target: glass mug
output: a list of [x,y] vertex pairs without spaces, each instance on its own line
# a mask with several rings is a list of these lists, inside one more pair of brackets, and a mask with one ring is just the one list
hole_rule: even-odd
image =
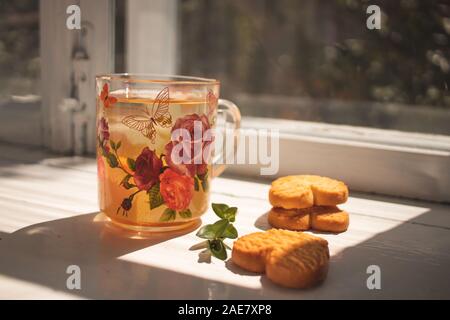
[[[100,210],[116,225],[136,231],[153,232],[177,230],[198,224],[200,216],[208,210],[211,179],[219,175],[225,168],[224,164],[214,164],[223,156],[214,154],[214,132],[218,111],[230,115],[234,126],[234,137],[236,138],[240,123],[240,111],[231,101],[218,99],[220,84],[217,80],[192,77],[126,74],[111,74],[96,76],[97,107],[97,155],[99,202]],[[202,148],[194,147],[195,143]]]

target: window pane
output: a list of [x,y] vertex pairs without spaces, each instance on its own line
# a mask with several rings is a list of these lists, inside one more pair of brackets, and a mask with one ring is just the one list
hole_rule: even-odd
[[39,87],[40,70],[39,49],[39,1],[27,0],[17,1],[0,1],[0,115],[0,139],[12,142],[17,142],[29,144],[41,144],[41,131]]
[[[445,134],[450,134],[450,6],[448,1],[428,0],[377,1],[281,0],[225,1],[179,0],[180,34],[180,69],[182,74],[215,77],[222,81],[222,96],[235,100],[245,115],[303,120]],[[366,26],[368,4],[378,4],[382,12],[381,30],[369,30]]]

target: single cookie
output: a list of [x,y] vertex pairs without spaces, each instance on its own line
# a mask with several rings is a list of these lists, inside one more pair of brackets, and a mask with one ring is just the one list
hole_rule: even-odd
[[349,214],[345,211],[341,210],[335,206],[321,206],[319,207],[313,207],[315,208],[311,213],[310,219],[311,221],[311,229],[319,231],[333,232],[338,233],[346,231],[349,225]]
[[232,253],[232,261],[237,265],[248,271],[260,273],[265,273],[265,259],[267,254],[273,247],[282,242],[281,237],[271,237],[271,233],[270,230],[266,232],[257,232],[240,237],[237,241],[234,242]]
[[269,193],[269,200],[273,207],[281,207],[285,209],[298,209],[307,208],[320,205],[324,206],[335,205],[346,202],[348,195],[348,188],[343,182],[325,177],[310,175],[294,175],[279,178],[273,181]]
[[265,232],[257,232],[241,237],[234,242],[232,253],[232,261],[237,265],[246,270],[261,273],[266,272],[268,278],[275,283],[283,286],[295,288],[304,288],[312,286],[322,281],[326,276],[328,268],[329,254],[328,245],[327,241],[319,237],[300,232],[277,229],[272,229]]
[[310,219],[309,208],[305,209],[286,209],[273,207],[269,212],[268,217],[268,221],[271,226],[275,228],[285,229],[289,230],[302,231],[310,229]]
[[290,209],[305,208],[313,206],[314,202],[313,194],[309,183],[305,182],[303,179],[299,179],[300,176],[288,176],[279,178],[272,182],[271,187],[269,191],[269,200],[273,207],[281,207],[286,209]]
[[266,264],[266,275],[270,280],[279,285],[292,288],[308,288],[316,285],[325,279],[328,271],[329,259],[329,253],[327,241],[321,238],[303,233],[302,237],[295,242],[281,247],[274,248],[267,257]]

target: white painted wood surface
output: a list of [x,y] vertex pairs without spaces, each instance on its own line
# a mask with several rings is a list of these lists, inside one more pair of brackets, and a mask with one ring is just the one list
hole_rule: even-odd
[[[367,298],[450,298],[450,207],[446,205],[373,196],[353,193],[348,202],[342,206],[350,212],[351,220],[349,231],[339,235],[322,234],[328,240],[332,256],[328,277],[321,286],[308,290],[291,290],[275,286],[263,276],[248,273],[227,262],[213,260],[210,264],[198,262],[198,252],[188,249],[198,241],[194,231],[183,235],[161,234],[149,239],[134,239],[128,238],[106,227],[97,213],[96,174],[95,159],[76,157],[63,158],[34,149],[24,149],[0,144],[0,298],[62,299],[81,298],[117,298],[242,299],[307,299],[330,298],[356,299]],[[270,206],[267,200],[268,184],[226,178],[218,178],[213,183],[212,201],[239,206],[239,211],[236,226],[241,235],[268,227],[265,215]],[[81,266],[82,289],[71,291],[66,288],[66,267],[72,264]],[[381,290],[368,290],[366,286],[366,267],[374,264],[381,267]],[[202,221],[209,223],[215,219],[212,212],[208,212]]]

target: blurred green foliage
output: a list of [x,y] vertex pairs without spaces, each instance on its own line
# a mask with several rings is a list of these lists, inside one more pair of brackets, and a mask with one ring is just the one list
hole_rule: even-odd
[[[269,94],[330,99],[389,102],[450,108],[450,4],[448,0],[401,0],[397,1],[331,0],[246,0],[209,1],[205,0],[180,0],[181,58],[181,73],[221,78],[224,95],[231,97],[240,92],[259,94]],[[382,30],[367,30],[366,25],[366,7],[372,4],[380,5],[382,13]]]
[[7,99],[10,95],[35,94],[39,94],[39,78],[40,72],[39,49],[39,1],[33,0],[16,0],[12,1],[4,0],[0,0],[0,100]]

